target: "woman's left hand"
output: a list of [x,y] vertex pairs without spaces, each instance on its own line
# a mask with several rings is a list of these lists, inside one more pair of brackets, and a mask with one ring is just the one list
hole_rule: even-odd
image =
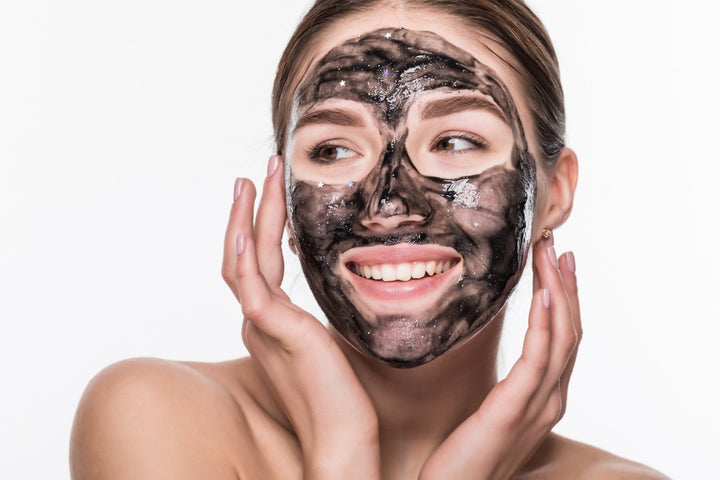
[[574,259],[570,252],[557,259],[551,240],[539,240],[533,247],[534,292],[522,354],[507,376],[492,389],[477,411],[464,421],[427,459],[419,476],[419,480],[433,480],[456,478],[508,479],[527,461],[553,427],[561,418],[565,411],[569,380],[574,364],[581,333],[581,327]]

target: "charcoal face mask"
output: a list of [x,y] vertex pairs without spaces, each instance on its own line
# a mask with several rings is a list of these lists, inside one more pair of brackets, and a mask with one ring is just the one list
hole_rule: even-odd
[[[398,368],[423,365],[471,336],[498,314],[518,281],[528,251],[536,187],[534,159],[529,152],[517,110],[506,87],[489,67],[434,33],[383,28],[338,45],[308,71],[295,92],[293,118],[297,120],[321,102],[335,99],[356,102],[372,111],[385,147],[371,171],[361,178],[337,184],[298,179],[292,169],[293,158],[288,158],[286,173],[287,203],[292,231],[304,273],[319,304],[338,333],[362,353]],[[491,99],[512,129],[513,143],[508,161],[468,176],[445,178],[422,175],[406,149],[408,109],[423,95],[443,93],[466,93]],[[379,281],[360,277],[369,271],[367,266],[342,263],[341,256],[352,248],[376,246],[439,246],[455,254],[452,280],[437,301],[421,312],[380,309],[360,305],[357,299],[359,294],[353,283]],[[413,218],[388,229],[370,228],[374,219],[394,219]],[[358,275],[350,282],[349,275]]]

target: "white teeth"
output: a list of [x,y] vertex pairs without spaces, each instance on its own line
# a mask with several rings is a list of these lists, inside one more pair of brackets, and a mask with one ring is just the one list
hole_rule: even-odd
[[425,275],[426,271],[424,262],[413,262],[411,277],[415,279],[423,278]]
[[372,276],[372,270],[371,266],[367,265],[363,265],[362,268],[362,274],[365,278],[370,279]]
[[381,266],[382,280],[385,281],[395,281],[397,278],[396,268],[395,265],[389,264],[384,264]]
[[408,281],[412,279],[417,279],[440,274],[448,270],[454,265],[453,261],[448,260],[444,261],[436,261],[404,263],[395,264],[355,265],[353,271],[358,275],[368,279],[380,280],[388,282],[395,281]]
[[412,265],[408,263],[397,264],[396,274],[397,280],[404,281],[409,281],[412,277]]
[[428,275],[431,276],[435,274],[437,266],[437,262],[433,261],[431,261],[426,263],[426,267],[425,268]]

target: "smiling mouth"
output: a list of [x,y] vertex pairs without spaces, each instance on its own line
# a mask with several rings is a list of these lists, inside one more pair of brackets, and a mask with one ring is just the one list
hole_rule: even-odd
[[355,262],[350,262],[346,265],[349,271],[356,275],[366,279],[387,282],[392,282],[396,281],[405,282],[435,276],[449,270],[460,261],[457,259],[419,261],[396,263],[386,263],[362,264]]

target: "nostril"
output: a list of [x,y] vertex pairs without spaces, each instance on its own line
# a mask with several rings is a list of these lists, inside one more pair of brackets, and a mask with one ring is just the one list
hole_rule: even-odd
[[392,215],[386,215],[379,213],[376,215],[361,222],[364,226],[370,230],[383,231],[388,231],[400,228],[417,227],[425,224],[427,220],[426,216],[414,214]]

